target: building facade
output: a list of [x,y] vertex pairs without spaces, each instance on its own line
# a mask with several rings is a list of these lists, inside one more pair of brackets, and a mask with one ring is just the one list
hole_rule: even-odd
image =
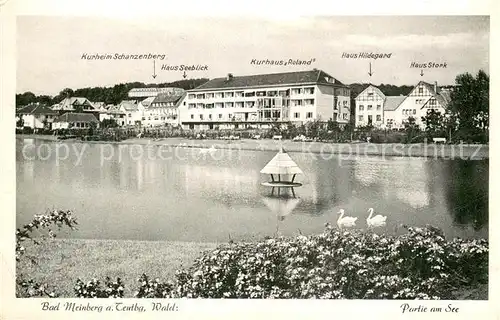
[[64,114],[57,117],[53,122],[53,129],[87,129],[93,126],[98,127],[99,123],[98,119],[92,114],[88,113],[78,113],[68,112]]
[[22,118],[22,127],[29,127],[33,129],[40,129],[44,128],[47,129],[51,129],[53,120],[58,116],[58,112],[51,109],[46,106],[37,103],[31,104],[16,110],[16,124]]
[[432,85],[424,81],[420,81],[407,96],[386,96],[377,87],[370,85],[355,98],[355,125],[358,127],[370,125],[379,128],[397,129],[404,128],[408,122],[410,117],[414,119],[416,124],[422,128],[426,125],[422,121],[422,117],[426,116],[428,111],[432,109],[444,115],[450,99],[450,89],[439,88],[437,84]]
[[180,123],[180,106],[184,100],[185,94],[184,90],[179,90],[167,93],[160,93],[150,101],[146,101],[151,98],[145,99],[144,103],[143,120],[143,125],[149,127],[170,125],[173,126],[178,126]]
[[227,77],[213,79],[192,90],[188,90],[186,97],[179,107],[180,111],[180,122],[185,129],[205,130],[209,129],[260,128],[269,127],[275,123],[288,123],[301,124],[315,120],[326,121],[332,119],[342,124],[348,123],[350,116],[350,91],[348,87],[323,71],[317,69],[309,71],[257,75],[247,76],[234,76],[229,73]]

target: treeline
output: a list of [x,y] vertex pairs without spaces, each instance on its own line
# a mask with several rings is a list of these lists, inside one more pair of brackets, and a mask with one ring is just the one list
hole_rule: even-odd
[[[382,93],[387,96],[391,96],[408,95],[415,86],[405,85],[399,86],[388,84],[381,84],[376,86],[382,91]],[[363,83],[354,83],[349,85],[351,90],[351,96],[353,99],[369,86],[371,84]]]
[[192,79],[180,80],[168,83],[154,84],[147,84],[140,82],[131,82],[118,84],[112,87],[94,87],[82,88],[74,90],[70,88],[65,88],[57,96],[41,95],[38,96],[31,92],[27,92],[20,94],[16,94],[16,107],[23,106],[33,103],[39,103],[47,105],[52,105],[58,103],[65,98],[73,96],[84,97],[93,102],[101,101],[107,104],[117,104],[124,100],[128,99],[128,92],[134,88],[161,87],[173,87],[182,88],[186,90],[192,89],[201,85],[210,80],[206,78],[200,78],[198,79]]

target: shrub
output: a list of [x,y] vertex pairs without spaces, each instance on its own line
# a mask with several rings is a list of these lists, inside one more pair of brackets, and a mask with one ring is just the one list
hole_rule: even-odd
[[254,243],[237,243],[224,245],[203,255],[189,269],[177,271],[174,284],[163,284],[146,280],[142,286],[150,289],[140,291],[142,297],[235,298],[294,298],[395,299],[451,299],[453,290],[464,284],[483,283],[487,277],[487,261],[488,249],[486,240],[455,240],[447,243],[440,231],[433,228],[407,228],[408,233],[398,236],[391,236],[359,231],[341,232],[328,226],[324,233],[308,237],[280,238]]
[[122,280],[119,278],[112,282],[110,278],[107,276],[104,282],[104,286],[102,286],[102,282],[96,279],[93,279],[85,283],[78,278],[74,288],[75,293],[78,298],[123,298],[124,288]]
[[[77,222],[73,216],[71,211],[57,210],[50,210],[44,214],[36,215],[31,222],[16,230],[16,261],[19,262],[26,252],[23,242],[29,240],[38,245],[40,242],[48,237],[52,238],[56,237],[52,226],[56,226],[58,230],[65,226],[75,230]],[[37,296],[58,297],[54,289],[49,289],[50,286],[46,284],[41,284],[23,274],[16,274],[16,295],[19,297],[33,297]],[[33,257],[29,257],[31,263],[36,265],[38,261]],[[40,233],[36,236],[31,235],[36,229]]]

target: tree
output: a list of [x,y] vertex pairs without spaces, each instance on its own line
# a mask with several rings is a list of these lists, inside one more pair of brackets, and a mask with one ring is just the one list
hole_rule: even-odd
[[118,124],[115,119],[111,119],[112,118],[108,119],[103,119],[101,122],[102,129],[103,128],[111,128],[118,127]]
[[21,128],[25,127],[24,126],[24,121],[22,113],[20,116],[19,114],[19,119],[16,123],[16,127]]
[[452,91],[450,96],[451,100],[449,106],[450,112],[458,119],[458,131],[463,135],[473,135],[479,133],[483,133],[489,128],[489,76],[481,69],[475,77],[469,73],[460,74],[455,78],[456,86]]
[[445,124],[445,120],[444,115],[443,115],[439,112],[433,109],[429,109],[425,117],[424,115],[422,118],[422,121],[425,125],[425,129],[429,137],[430,138],[438,135],[442,135],[444,130]]

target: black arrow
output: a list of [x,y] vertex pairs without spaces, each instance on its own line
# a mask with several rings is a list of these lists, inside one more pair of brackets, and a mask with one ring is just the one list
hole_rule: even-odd
[[187,76],[186,71],[184,71],[183,76],[183,77],[185,80]]
[[156,78],[157,74],[156,76],[155,67],[155,60],[153,60],[153,73],[152,77],[155,78]]
[[421,71],[420,75],[423,76],[424,75],[423,70],[422,68]]
[[368,73],[370,77],[371,77],[373,73],[371,67],[371,61],[369,64],[369,72]]

